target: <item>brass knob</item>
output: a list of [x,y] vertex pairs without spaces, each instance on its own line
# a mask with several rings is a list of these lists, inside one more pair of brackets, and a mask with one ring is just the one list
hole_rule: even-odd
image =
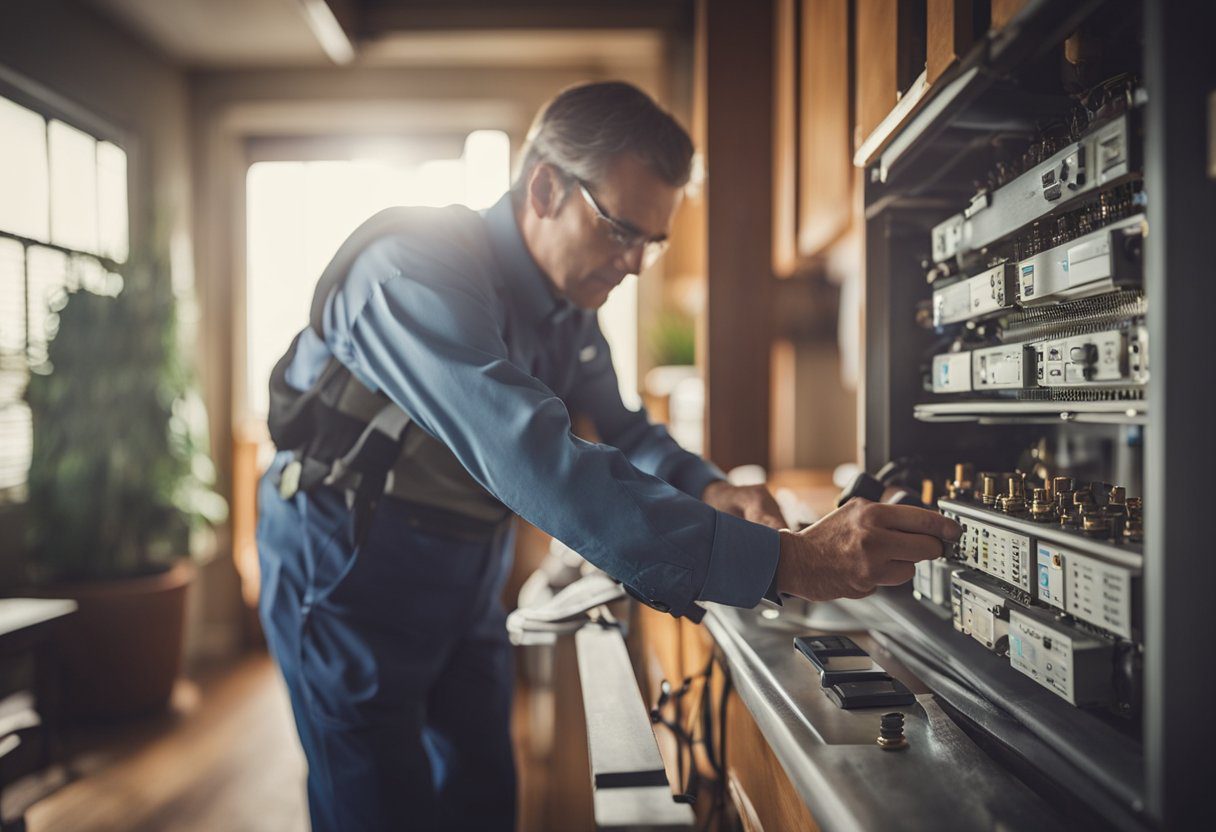
[[995,505],[998,495],[998,475],[993,473],[982,473],[981,477],[982,488],[981,499],[982,504],[990,507]]
[[1105,537],[1110,535],[1112,526],[1110,517],[1097,507],[1092,505],[1082,505],[1081,510],[1081,531],[1088,536],[1098,536]]
[[973,478],[973,466],[969,463],[957,463],[954,468],[954,479],[947,483],[947,495],[954,500],[972,500]]
[[1130,542],[1139,543],[1143,541],[1144,530],[1143,523],[1143,517],[1139,514],[1129,514],[1124,523],[1124,535],[1126,540]]
[[1055,505],[1051,500],[1047,489],[1043,488],[1037,488],[1033,490],[1032,501],[1030,505],[1030,515],[1032,520],[1036,522],[1049,522],[1055,519]]
[[1073,506],[1073,480],[1069,477],[1054,477],[1053,482],[1054,497],[1057,517],[1063,522]]
[[1025,483],[1020,474],[1015,474],[1008,480],[1007,493],[998,500],[999,509],[1007,514],[1024,514],[1027,506],[1025,498]]

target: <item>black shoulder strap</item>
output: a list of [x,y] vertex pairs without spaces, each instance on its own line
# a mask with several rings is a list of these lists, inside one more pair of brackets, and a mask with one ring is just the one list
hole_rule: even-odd
[[306,416],[306,412],[320,393],[327,388],[334,376],[344,371],[344,367],[335,359],[331,358],[318,379],[307,391],[298,391],[287,383],[286,374],[295,356],[300,335],[297,334],[290,347],[273,368],[269,385],[269,403],[268,426],[272,441],[278,449],[298,449],[308,442],[310,430],[315,426]]

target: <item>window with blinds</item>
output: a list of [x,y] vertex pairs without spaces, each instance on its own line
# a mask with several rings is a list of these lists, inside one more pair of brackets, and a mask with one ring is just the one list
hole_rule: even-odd
[[23,395],[30,372],[46,371],[47,347],[57,328],[57,311],[70,291],[81,289],[102,294],[114,293],[122,284],[112,273],[128,256],[127,158],[122,148],[0,96],[0,505],[24,501],[32,444],[32,423]]

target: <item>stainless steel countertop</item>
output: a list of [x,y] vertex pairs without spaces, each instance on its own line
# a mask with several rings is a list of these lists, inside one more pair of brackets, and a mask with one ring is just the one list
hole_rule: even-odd
[[[930,829],[934,830],[1031,829],[1040,832],[1064,828],[1061,817],[978,747],[940,708],[932,694],[888,653],[866,636],[866,622],[854,613],[861,608],[847,603],[814,605],[811,619],[800,619],[786,611],[751,611],[711,604],[704,620],[730,667],[735,688],[794,785],[823,830]],[[851,634],[890,673],[917,693],[916,705],[842,711],[826,697],[813,666],[792,647],[792,636],[830,632]],[[881,713],[902,710],[909,747],[899,751],[884,750],[876,744]]]

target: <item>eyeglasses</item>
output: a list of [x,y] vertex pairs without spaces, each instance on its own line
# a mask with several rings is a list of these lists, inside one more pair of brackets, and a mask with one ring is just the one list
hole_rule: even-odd
[[648,268],[661,258],[669,246],[669,240],[665,237],[653,238],[628,223],[613,217],[600,206],[591,193],[585,182],[575,177],[581,195],[600,221],[607,225],[607,236],[612,245],[623,254],[642,246],[641,270]]

